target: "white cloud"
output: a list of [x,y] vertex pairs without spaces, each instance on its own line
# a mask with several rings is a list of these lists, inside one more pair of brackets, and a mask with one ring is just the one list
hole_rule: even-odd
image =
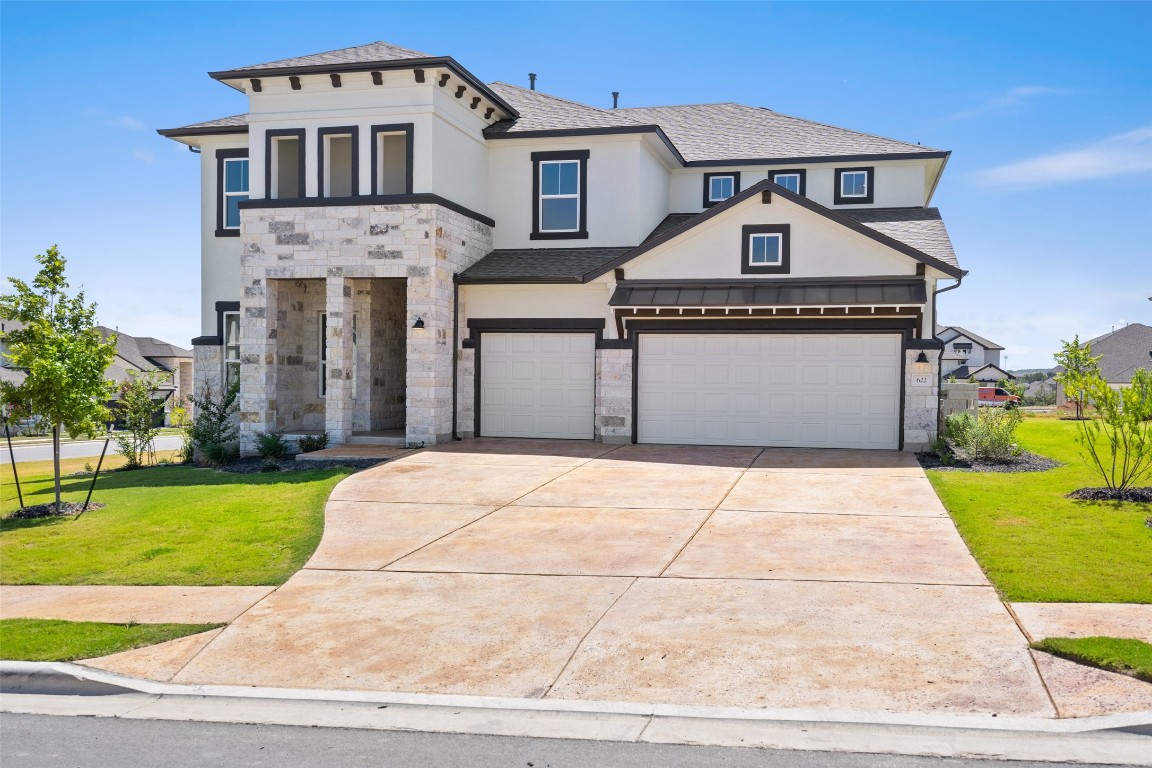
[[145,127],[141,121],[131,116],[124,115],[105,121],[108,126],[124,128],[130,130],[141,130]]
[[1020,105],[1029,100],[1040,96],[1069,94],[1069,90],[1044,86],[1016,86],[989,98],[978,106],[944,117],[945,121],[955,121],[968,119],[989,113],[998,112]]
[[156,158],[153,152],[140,149],[135,149],[132,154],[133,158],[150,165],[154,163]]
[[1039,156],[975,173],[977,181],[992,185],[1007,185],[1020,187],[1062,183],[1152,171],[1152,124],[1126,133],[1109,137],[1081,147]]

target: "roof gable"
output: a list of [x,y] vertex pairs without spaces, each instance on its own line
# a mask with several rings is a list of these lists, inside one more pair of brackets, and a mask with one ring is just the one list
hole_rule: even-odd
[[1152,327],[1138,323],[1133,323],[1114,331],[1084,343],[1091,344],[1092,354],[1102,356],[1099,365],[1102,376],[1109,382],[1118,383],[1129,382],[1135,370],[1139,368],[1152,369]]
[[[956,326],[946,326],[938,329],[937,334],[938,337],[947,331],[952,331],[957,337],[962,336],[978,344],[987,350],[1003,350],[1003,347],[962,327]],[[953,339],[946,340],[950,343]]]

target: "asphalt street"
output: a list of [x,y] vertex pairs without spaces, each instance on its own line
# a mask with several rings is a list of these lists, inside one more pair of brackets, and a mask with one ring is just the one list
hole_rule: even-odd
[[[72,458],[99,457],[105,441],[100,439],[87,441],[67,441],[61,444],[61,458]],[[52,444],[48,443],[24,444],[13,443],[13,451],[17,464],[25,462],[48,460],[52,460]],[[182,438],[175,435],[158,437],[155,441],[156,451],[180,449]],[[4,435],[0,434],[0,464],[11,464],[7,443],[2,440]],[[115,455],[116,447],[114,442],[108,445],[108,455]]]
[[0,762],[7,768],[126,768],[164,766],[168,768],[200,768],[204,765],[253,768],[342,768],[346,766],[372,766],[380,768],[577,768],[701,767],[750,768],[992,768],[1091,768],[1085,764],[1016,762],[825,752],[812,752],[447,734],[400,731],[360,730],[148,720],[7,714],[0,716]]

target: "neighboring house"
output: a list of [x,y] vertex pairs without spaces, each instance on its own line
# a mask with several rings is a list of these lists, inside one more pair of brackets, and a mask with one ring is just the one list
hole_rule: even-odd
[[[151,337],[137,337],[103,326],[96,326],[103,338],[107,339],[112,334],[116,334],[116,354],[106,372],[106,377],[117,384],[127,381],[131,372],[155,372],[158,376],[160,383],[156,397],[157,401],[162,401],[166,420],[173,405],[192,392],[194,378],[193,371],[193,353],[188,350]],[[16,386],[24,382],[25,374],[23,370],[12,367],[6,357],[7,347],[0,336],[0,377]],[[4,320],[0,322],[0,332],[6,333],[24,327],[18,321]]]
[[[1112,388],[1117,389],[1131,384],[1133,374],[1138,369],[1152,369],[1152,327],[1138,323],[1132,323],[1112,332],[1090,340],[1081,346],[1090,345],[1092,355],[1101,357],[1098,363],[1101,375]],[[1068,402],[1062,386],[1057,384],[1057,405],[1061,406]]]
[[944,343],[940,374],[943,379],[955,379],[959,381],[973,380],[983,384],[994,384],[1004,379],[1012,379],[1016,377],[1001,367],[1001,354],[1003,347],[989,340],[958,326],[937,326],[937,338]]
[[333,443],[374,441],[431,444],[479,435],[665,443],[909,449],[927,446],[937,423],[939,382],[934,297],[939,282],[963,276],[938,210],[928,206],[950,153],[731,103],[603,110],[505,83],[484,84],[452,58],[375,44],[209,73],[214,79],[247,95],[247,113],[159,132],[198,151],[202,183],[202,335],[194,340],[197,392],[239,381],[241,448],[249,454],[260,431],[328,432]]
[[164,342],[152,337],[135,337],[116,329],[97,326],[105,340],[115,333],[116,339],[116,355],[106,372],[106,377],[119,385],[129,380],[131,374],[154,372],[159,382],[155,397],[159,404],[162,400],[165,423],[170,423],[171,408],[193,391],[193,353],[189,350]]

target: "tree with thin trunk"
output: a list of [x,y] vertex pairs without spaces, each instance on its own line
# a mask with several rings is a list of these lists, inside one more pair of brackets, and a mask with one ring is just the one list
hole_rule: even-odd
[[106,405],[115,386],[105,378],[105,372],[115,356],[115,337],[104,340],[95,323],[96,304],[86,304],[83,290],[71,297],[65,290],[70,287],[65,276],[66,262],[54,245],[36,257],[41,269],[30,285],[21,279],[9,278],[15,292],[0,296],[0,318],[16,321],[22,326],[4,333],[10,364],[26,373],[24,381],[18,385],[0,381],[0,401],[8,405],[14,417],[40,416],[53,424],[53,451],[56,512],[61,512],[60,436],[65,429],[71,436],[96,436],[111,416]]
[[1075,402],[1077,420],[1082,419],[1090,382],[1100,375],[1098,363],[1102,356],[1092,356],[1090,341],[1081,345],[1077,334],[1072,341],[1062,341],[1062,350],[1054,355],[1054,361],[1063,369],[1053,377],[1063,388],[1066,396]]

